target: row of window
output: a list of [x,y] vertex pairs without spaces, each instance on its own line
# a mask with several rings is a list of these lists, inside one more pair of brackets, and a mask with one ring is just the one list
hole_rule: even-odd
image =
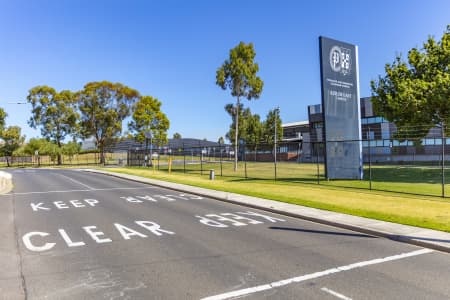
[[[401,142],[397,140],[374,140],[370,141],[362,141],[363,147],[369,147],[369,143],[371,147],[387,147],[408,146],[414,146],[414,142],[412,141],[405,141]],[[434,138],[428,138],[426,139],[422,139],[421,141],[421,145],[442,145],[442,139],[440,138],[432,139]],[[446,145],[450,145],[450,138],[446,138],[445,143]]]
[[371,117],[367,118],[363,118],[362,117],[361,122],[363,125],[370,124],[384,123],[388,122],[385,118],[381,117]]

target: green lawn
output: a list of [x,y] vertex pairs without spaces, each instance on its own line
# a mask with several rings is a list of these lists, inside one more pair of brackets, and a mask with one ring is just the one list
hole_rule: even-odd
[[[369,185],[367,181],[353,181],[347,180],[327,181],[320,177],[320,185],[317,184],[317,166],[312,164],[278,163],[277,168],[277,181],[273,181],[274,173],[273,163],[247,163],[247,180],[245,176],[244,164],[240,162],[238,171],[234,172],[232,163],[222,163],[222,176],[220,176],[220,163],[208,163],[203,165],[204,175],[200,175],[200,165],[196,164],[188,165],[185,174],[183,165],[173,165],[170,175],[167,171],[167,166],[160,165],[160,171],[149,168],[107,168],[108,171],[130,174],[218,190],[226,191],[328,210],[398,223],[450,232],[450,199],[437,197],[440,193],[440,169],[431,167],[418,168],[414,167],[402,167],[394,166],[374,167],[372,171],[374,188],[395,191],[398,193],[387,192],[376,190],[371,191],[367,189]],[[214,181],[208,180],[208,173],[211,168],[215,169],[216,177]],[[425,193],[435,196],[425,196],[413,195]],[[319,166],[319,172],[323,175],[323,166]]]
[[[364,174],[364,180],[326,180],[324,176],[324,169],[323,164],[303,164],[280,162],[277,165],[277,181],[282,182],[319,184],[329,186],[336,186],[348,188],[369,189],[370,187],[374,190],[423,195],[428,196],[441,196],[442,192],[441,179],[441,168],[438,166],[372,166],[372,183],[370,186],[369,177],[369,168],[365,165]],[[255,180],[275,180],[275,169],[273,163],[250,162],[244,163],[239,161],[239,167],[236,173],[233,169],[233,163],[229,161],[222,163],[212,161],[201,164],[197,161],[186,160],[186,166],[180,160],[180,164],[172,164],[172,172],[184,172],[192,174],[201,174],[201,168],[204,175],[208,173],[210,169],[214,169],[216,176],[231,177],[227,179],[237,181],[250,179]],[[167,171],[168,166],[162,155],[161,157],[159,170]],[[450,169],[446,171],[445,181],[450,184]],[[446,186],[446,194],[450,195],[450,186]]]

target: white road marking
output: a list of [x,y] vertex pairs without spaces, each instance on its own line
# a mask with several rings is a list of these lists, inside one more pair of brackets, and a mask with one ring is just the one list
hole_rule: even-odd
[[55,174],[55,175],[64,177],[72,181],[73,182],[74,182],[87,188],[91,190],[95,189],[91,187],[90,186],[79,181],[65,175],[61,174]]
[[266,284],[248,288],[234,291],[213,296],[202,298],[202,300],[220,300],[233,298],[251,294],[262,291],[268,290],[286,285],[293,283],[301,282],[341,272],[348,271],[353,269],[386,262],[390,261],[399,260],[404,258],[430,253],[434,250],[426,249],[422,249],[414,251],[397,255],[365,261],[343,266],[338,267],[314,273],[291,278]]
[[345,300],[352,300],[352,298],[347,297],[341,294],[329,289],[325,287],[321,288],[321,290],[330,294],[340,299]]
[[128,190],[149,189],[155,189],[155,187],[135,187],[131,188],[102,188],[83,190],[61,190],[36,192],[32,192],[14,193],[0,194],[0,198],[1,196],[22,195],[42,194],[55,193],[63,193],[80,192],[84,192],[103,191],[124,190]]

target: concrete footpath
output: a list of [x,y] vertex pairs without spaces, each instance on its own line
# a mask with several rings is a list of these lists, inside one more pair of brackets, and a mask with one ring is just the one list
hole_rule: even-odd
[[9,173],[2,171],[0,171],[0,194],[8,193],[12,188],[12,175]]
[[319,223],[347,229],[390,239],[450,253],[450,233],[399,224],[360,217],[339,213],[296,205],[270,200],[227,192],[213,190],[181,184],[145,178],[137,176],[110,172],[102,170],[86,169],[81,170],[108,175],[134,181],[171,189],[183,192],[195,194],[227,202],[298,218],[308,220]]

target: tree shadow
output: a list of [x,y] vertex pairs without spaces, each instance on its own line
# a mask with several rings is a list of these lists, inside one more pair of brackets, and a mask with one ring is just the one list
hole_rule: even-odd
[[378,237],[364,234],[354,233],[347,233],[331,231],[313,230],[296,228],[284,227],[278,227],[272,226],[268,229],[281,230],[289,231],[302,232],[308,233],[323,234],[331,235],[344,236],[356,237],[371,238],[376,238]]
[[407,240],[420,240],[433,242],[450,243],[450,240],[441,239],[431,238],[419,237],[415,236],[397,235],[393,235],[389,237],[390,239],[402,241]]

